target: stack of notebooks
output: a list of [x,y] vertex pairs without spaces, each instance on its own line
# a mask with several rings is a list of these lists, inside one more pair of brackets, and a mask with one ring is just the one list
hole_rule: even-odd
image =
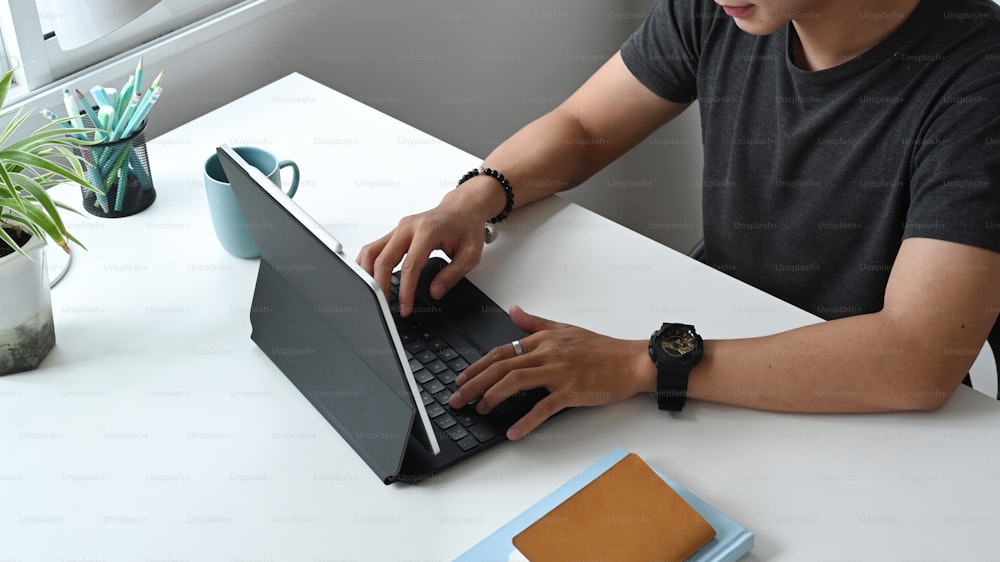
[[556,562],[576,560],[631,561],[637,560],[690,561],[736,561],[752,549],[754,537],[747,529],[646,465],[638,456],[618,447],[561,487],[459,557],[455,562]]

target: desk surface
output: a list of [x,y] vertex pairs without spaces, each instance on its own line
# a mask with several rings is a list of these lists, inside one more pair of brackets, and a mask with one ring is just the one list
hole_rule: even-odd
[[[90,251],[77,253],[70,275],[52,292],[58,345],[38,371],[0,378],[0,560],[186,560],[190,561],[451,560],[617,445],[638,453],[654,466],[751,529],[758,537],[752,560],[995,560],[1000,487],[1000,404],[964,386],[939,413],[843,416],[774,414],[696,402],[672,419],[643,397],[605,408],[577,410],[550,421],[523,442],[503,444],[422,484],[385,486],[249,339],[248,311],[258,261],[231,258],[216,242],[208,214],[200,170],[218,143],[259,145],[298,162],[304,174],[296,201],[339,238],[351,253],[393,226],[400,216],[432,206],[479,159],[299,75],[291,75],[154,140],[148,150],[159,199],[138,216],[122,219],[73,218],[68,222]],[[665,319],[687,320],[715,338],[757,335],[815,322],[815,318],[564,200],[553,198],[517,212],[470,277],[503,306],[516,303],[533,312],[621,337],[644,338]],[[649,296],[667,286],[688,296],[672,304],[650,304]],[[78,203],[76,192],[60,186],[60,199]]]

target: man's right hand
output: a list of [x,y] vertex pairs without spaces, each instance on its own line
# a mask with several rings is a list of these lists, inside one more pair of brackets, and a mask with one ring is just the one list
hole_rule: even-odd
[[412,310],[415,291],[420,273],[428,260],[431,252],[437,249],[443,250],[451,259],[451,263],[439,272],[431,283],[430,292],[433,299],[440,299],[467,273],[479,263],[484,245],[484,219],[480,213],[471,211],[469,198],[463,196],[463,188],[447,194],[438,206],[423,213],[404,217],[391,232],[363,247],[357,258],[357,263],[375,278],[381,288],[388,289],[393,268],[402,261],[399,291],[400,315],[406,318]]

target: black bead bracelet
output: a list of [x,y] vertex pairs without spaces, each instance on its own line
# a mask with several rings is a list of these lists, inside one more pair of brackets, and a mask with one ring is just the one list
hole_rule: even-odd
[[487,167],[483,167],[478,169],[474,169],[465,174],[459,181],[456,187],[461,185],[468,180],[481,174],[490,176],[499,181],[504,189],[506,197],[506,204],[502,212],[488,220],[489,224],[496,224],[508,218],[514,207],[514,192],[508,180],[498,171]]

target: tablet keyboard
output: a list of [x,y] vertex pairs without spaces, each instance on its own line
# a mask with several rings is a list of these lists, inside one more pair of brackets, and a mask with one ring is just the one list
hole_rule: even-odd
[[421,391],[420,397],[440,439],[444,437],[454,442],[462,451],[469,451],[496,438],[497,434],[487,421],[486,416],[479,415],[471,405],[456,411],[448,405],[448,400],[457,387],[454,381],[463,370],[482,355],[481,351],[468,345],[451,345],[447,334],[442,334],[440,328],[431,326],[419,311],[407,318],[400,318],[398,301],[399,281],[399,271],[392,275],[390,291],[390,308],[412,372]]

